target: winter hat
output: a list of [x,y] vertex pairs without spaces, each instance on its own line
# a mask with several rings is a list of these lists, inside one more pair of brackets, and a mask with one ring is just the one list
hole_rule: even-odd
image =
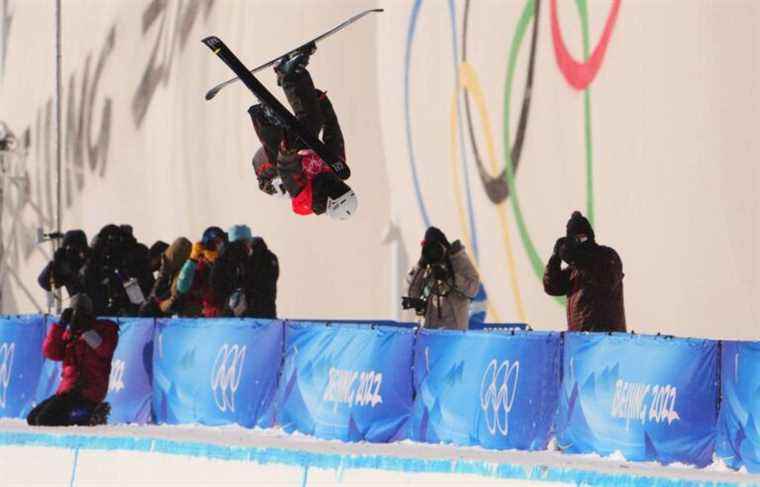
[[574,211],[567,224],[566,233],[567,237],[574,237],[581,234],[584,234],[588,236],[590,240],[594,240],[595,238],[594,232],[589,221],[578,211]]
[[227,236],[224,231],[220,228],[216,226],[209,226],[203,233],[201,241],[204,247],[208,248],[212,245],[213,241],[217,238],[222,238],[226,243],[227,239]]
[[163,241],[158,240],[150,247],[149,252],[150,259],[157,258],[165,252],[169,248],[169,244]]
[[86,233],[80,229],[76,229],[67,231],[64,236],[62,242],[62,247],[71,247],[79,250],[88,248]]
[[447,249],[451,246],[445,235],[441,230],[436,227],[432,226],[426,230],[423,242],[422,243],[423,246],[429,243],[439,243],[443,245]]
[[229,242],[234,242],[240,240],[248,240],[252,239],[252,233],[250,227],[246,225],[243,224],[239,225],[234,225],[228,229],[228,236]]
[[70,298],[70,307],[74,310],[78,310],[83,311],[90,315],[94,314],[93,313],[93,304],[91,299],[86,294],[82,293],[78,293]]

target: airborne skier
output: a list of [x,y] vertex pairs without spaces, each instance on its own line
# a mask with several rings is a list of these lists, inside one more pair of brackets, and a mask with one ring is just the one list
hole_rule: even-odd
[[[257,136],[262,145],[253,156],[253,165],[261,190],[268,194],[286,193],[290,196],[293,212],[302,215],[327,213],[331,218],[343,220],[352,217],[358,206],[356,194],[314,151],[310,149],[278,119],[274,112],[260,102],[247,109]],[[290,55],[282,58],[274,67],[279,84],[283,89],[295,116],[305,129],[315,137],[322,133],[322,143],[345,164],[345,152],[343,135],[331,103],[326,93],[315,88],[310,74],[306,69],[309,59],[316,49],[316,45],[312,43]]]

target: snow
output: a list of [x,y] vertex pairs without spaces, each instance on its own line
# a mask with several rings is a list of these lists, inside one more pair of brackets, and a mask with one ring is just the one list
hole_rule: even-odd
[[24,421],[4,419],[0,421],[0,433],[39,433],[70,436],[167,440],[177,442],[198,443],[229,447],[249,447],[263,449],[278,449],[323,454],[334,454],[344,456],[381,456],[407,459],[481,462],[495,466],[508,465],[526,468],[543,467],[597,472],[602,474],[680,479],[701,482],[752,483],[760,484],[760,476],[731,470],[718,459],[709,467],[702,469],[680,464],[663,465],[653,462],[627,462],[620,451],[606,457],[595,454],[572,455],[550,450],[533,452],[512,450],[507,451],[487,450],[480,447],[462,447],[440,444],[421,444],[409,440],[387,444],[380,444],[364,442],[350,443],[334,440],[324,440],[298,433],[287,433],[278,428],[266,429],[247,429],[237,426],[212,427],[197,425],[168,426],[164,425],[130,425],[58,428],[28,427]]

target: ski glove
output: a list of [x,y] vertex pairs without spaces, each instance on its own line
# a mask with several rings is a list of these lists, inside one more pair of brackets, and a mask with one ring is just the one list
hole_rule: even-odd
[[567,238],[566,237],[562,237],[558,239],[557,239],[556,243],[555,243],[553,251],[553,255],[560,257],[562,257],[563,254],[566,247]]
[[71,319],[73,314],[73,309],[71,308],[65,308],[60,315],[59,324],[65,328],[66,327],[71,323]]
[[273,179],[277,176],[274,166],[269,165],[263,169],[258,175],[257,173],[259,188],[260,190],[270,195],[277,193],[276,189],[273,184]]

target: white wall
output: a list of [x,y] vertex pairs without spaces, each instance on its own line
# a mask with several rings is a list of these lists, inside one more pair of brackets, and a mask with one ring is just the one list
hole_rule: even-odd
[[[470,100],[476,144],[489,174],[498,174],[505,166],[505,112],[509,119],[510,146],[515,140],[528,66],[533,22],[525,22],[525,38],[516,56],[512,93],[505,94],[510,52],[521,13],[532,4],[527,0],[469,2],[466,66],[461,61],[466,1],[228,1],[168,2],[163,34],[158,21],[142,32],[150,1],[94,2],[64,1],[64,115],[74,115],[63,132],[75,134],[89,55],[89,85],[112,26],[114,42],[91,98],[92,119],[63,162],[73,171],[78,159],[84,167],[84,186],[65,201],[64,228],[82,226],[91,234],[108,221],[134,223],[139,238],[148,242],[183,234],[196,239],[207,224],[249,223],[281,257],[280,309],[283,316],[390,317],[390,250],[380,242],[389,219],[399,226],[406,262],[415,260],[424,226],[413,182],[410,157],[412,146],[422,193],[430,221],[471,246],[475,227],[481,273],[489,295],[491,321],[526,321],[541,329],[563,329],[565,321],[563,306],[544,294],[537,272],[574,209],[588,212],[591,194],[597,240],[618,250],[624,262],[626,309],[629,327],[639,332],[752,339],[758,337],[760,215],[758,201],[760,147],[754,134],[758,111],[758,37],[760,6],[753,0],[622,0],[601,66],[586,92],[574,88],[559,70],[552,33],[550,0],[541,0],[530,109],[515,187],[526,228],[519,230],[512,198],[496,206],[486,196],[477,171],[457,72],[469,75]],[[230,74],[198,41],[215,32],[252,65],[364,8],[380,4],[386,11],[323,43],[310,65],[319,85],[329,91],[343,123],[361,207],[357,219],[347,224],[290,215],[286,203],[259,194],[248,162],[256,146],[245,111],[252,98],[242,87],[230,88],[208,104],[201,99],[205,90]],[[31,179],[24,207],[6,209],[1,228],[12,268],[40,306],[44,297],[33,280],[47,256],[30,246],[30,232],[53,213],[52,145],[47,145],[46,103],[54,91],[53,13],[48,1],[0,1],[0,18],[13,17],[0,39],[8,49],[0,85],[0,117],[20,133],[29,128],[33,146],[25,166]],[[559,1],[557,15],[562,37],[575,60],[583,57],[580,17],[575,2]],[[588,0],[589,52],[598,44],[613,0]],[[35,308],[18,281],[5,271],[3,312],[30,311]],[[153,96],[136,92],[152,56],[164,75]],[[405,57],[412,12],[418,12],[409,65],[409,140],[405,106]],[[103,123],[111,128],[100,156],[95,145]],[[103,122],[103,108],[111,100],[111,122]],[[148,107],[139,125],[136,108]],[[176,34],[188,25],[186,43]],[[272,75],[261,76],[274,89]],[[15,185],[6,195],[18,199]],[[11,226],[14,215],[23,226]]]

